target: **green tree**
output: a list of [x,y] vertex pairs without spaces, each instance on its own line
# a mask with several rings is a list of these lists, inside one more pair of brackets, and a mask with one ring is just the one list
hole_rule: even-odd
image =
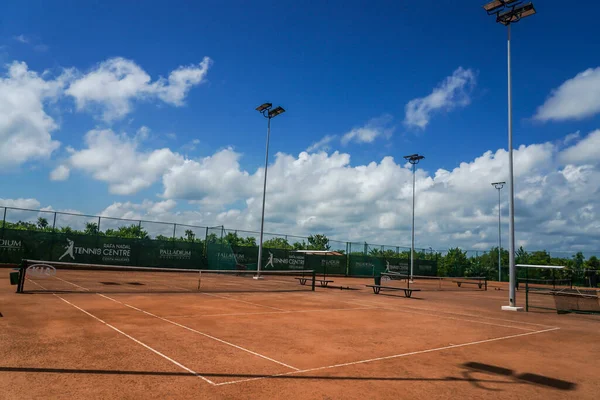
[[323,234],[317,234],[315,235],[310,235],[308,238],[308,242],[309,244],[308,249],[311,250],[330,250],[329,241],[329,239]]
[[157,235],[155,238],[155,240],[162,241],[167,241],[172,240],[172,238],[162,235]]
[[40,217],[37,220],[37,227],[42,230],[46,229],[48,226],[48,221],[46,218]]
[[450,248],[446,254],[446,255],[442,257],[438,267],[438,274],[441,276],[460,276],[464,274],[470,265],[470,261],[467,257],[467,252],[462,250],[458,248]]
[[195,235],[193,231],[189,229],[188,229],[186,230],[185,231],[185,237],[187,241],[193,242],[195,239]]
[[586,268],[596,270],[600,269],[600,261],[596,256],[592,256],[587,260],[586,264]]
[[118,227],[117,230],[110,229],[106,230],[106,235],[109,236],[128,238],[145,239],[149,239],[149,235],[140,225],[136,224],[130,224],[132,225]]
[[85,226],[84,233],[90,235],[97,235],[99,232],[98,224],[94,222],[87,222]]
[[279,237],[275,237],[263,242],[263,247],[265,248],[278,249],[284,249],[289,250],[293,249],[293,246],[289,244],[288,240],[284,238]]

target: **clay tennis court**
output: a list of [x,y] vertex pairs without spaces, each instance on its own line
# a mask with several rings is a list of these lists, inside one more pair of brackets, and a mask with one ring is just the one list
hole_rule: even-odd
[[334,284],[355,290],[316,287],[315,291],[305,290],[295,291],[298,281],[291,291],[252,291],[253,280],[247,280],[248,291],[229,290],[171,293],[135,293],[136,287],[126,293],[87,290],[79,280],[80,292],[16,294],[8,282],[8,271],[2,269],[0,281],[0,379],[3,399],[55,398],[62,399],[87,398],[308,399],[490,398],[595,398],[600,388],[597,364],[600,358],[599,335],[600,321],[597,317],[548,313],[513,313],[500,311],[500,306],[506,303],[507,289],[492,283],[487,291],[468,288],[441,290],[426,288],[407,299],[398,292],[384,292],[377,295],[363,285],[372,283],[372,279],[334,277]]

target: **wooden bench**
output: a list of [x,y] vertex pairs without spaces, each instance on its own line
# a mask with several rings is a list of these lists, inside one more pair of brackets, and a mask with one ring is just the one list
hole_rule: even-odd
[[381,289],[391,290],[404,291],[404,293],[405,297],[410,298],[413,292],[417,291],[421,291],[421,289],[416,289],[397,287],[390,286],[374,285],[366,285],[367,287],[371,287],[373,290],[373,292],[378,295]]
[[[319,282],[321,287],[327,287],[328,284],[334,282],[333,280],[319,279],[315,279],[316,282]],[[299,281],[301,285],[305,285],[307,281],[312,281],[312,277],[299,277],[294,279],[298,280],[300,280]]]
[[[461,284],[471,284],[478,285],[479,289],[480,289],[484,286],[484,282],[480,281],[474,281],[470,280],[466,281],[454,280],[452,282],[457,284],[458,287],[461,287]],[[487,291],[487,282],[485,282],[485,287]]]

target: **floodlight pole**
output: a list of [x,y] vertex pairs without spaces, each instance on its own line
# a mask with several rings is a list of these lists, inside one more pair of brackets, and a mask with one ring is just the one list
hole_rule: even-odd
[[253,279],[261,279],[260,275],[262,263],[263,241],[264,227],[265,205],[266,196],[267,178],[268,167],[269,147],[271,124],[271,119],[285,111],[283,108],[279,107],[272,109],[272,103],[266,103],[256,109],[260,112],[268,119],[268,123],[266,144],[265,165],[263,188],[261,220],[259,244],[259,249],[257,265],[257,272]]
[[501,197],[500,192],[506,182],[495,182],[491,184],[498,190],[498,269],[499,277],[498,281],[500,282],[502,281],[501,274]]
[[507,64],[508,86],[508,142],[509,164],[509,177],[508,181],[509,191],[509,306],[502,306],[503,310],[519,311],[523,308],[516,306],[516,277],[515,254],[514,202],[514,184],[513,161],[512,120],[512,87],[511,64],[511,24],[519,21],[523,18],[535,14],[536,11],[532,3],[522,4],[524,1],[514,0],[495,0],[483,6],[489,15],[496,15],[496,21],[507,27]]
[[413,183],[412,188],[412,217],[411,240],[411,258],[410,277],[410,281],[413,281],[414,269],[415,235],[415,187],[416,165],[419,161],[425,157],[416,153],[412,155],[406,156],[404,157],[412,166]]

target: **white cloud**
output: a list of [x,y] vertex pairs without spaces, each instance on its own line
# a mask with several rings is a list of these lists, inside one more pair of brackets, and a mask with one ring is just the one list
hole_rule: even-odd
[[14,62],[8,66],[8,71],[4,77],[0,76],[0,166],[17,166],[31,160],[48,158],[61,144],[57,141],[52,139],[52,132],[58,129],[58,125],[54,119],[45,112],[45,105],[57,99],[70,75],[70,71],[66,71],[54,79],[44,79],[48,74],[39,75],[35,72],[29,70],[25,63]]
[[200,201],[203,205],[208,206],[216,204],[225,205],[240,198],[241,194],[248,193],[250,182],[247,182],[248,173],[240,170],[239,160],[240,154],[236,153],[230,147],[216,153],[212,156],[206,157],[199,161],[188,160],[173,166],[164,174],[163,179],[164,190],[163,197]]
[[578,129],[578,131],[566,135],[563,141],[564,146],[565,145],[568,145],[574,141],[575,141],[580,138],[580,132]]
[[15,36],[14,39],[19,42],[25,44],[27,44],[31,41],[25,35],[21,34],[22,35]]
[[408,126],[412,126],[424,129],[430,121],[434,113],[440,110],[444,110],[448,111],[458,107],[464,107],[471,103],[470,94],[476,83],[476,75],[473,70],[460,67],[448,77],[426,97],[418,98],[412,100],[407,103],[405,109],[405,118],[404,123]]
[[74,96],[78,110],[94,107],[102,113],[102,118],[106,121],[112,121],[120,119],[131,112],[133,100],[148,100],[159,99],[171,105],[180,106],[191,88],[203,82],[207,74],[212,60],[206,56],[200,64],[179,68],[171,72],[168,79],[161,78],[151,83],[151,77],[139,66],[134,62],[120,57],[106,60],[98,65],[95,69],[75,80],[66,91],[67,95]]
[[330,143],[338,137],[335,135],[327,135],[318,141],[311,144],[306,150],[308,152],[324,151],[327,152],[330,148]]
[[390,137],[393,132],[394,128],[390,126],[390,124],[393,118],[388,114],[375,118],[368,121],[367,124],[362,127],[354,128],[342,136],[341,143],[345,145],[352,141],[359,143],[372,143],[377,137],[382,136]]
[[138,131],[138,135],[132,138],[124,134],[117,134],[111,130],[91,130],[85,136],[86,149],[76,150],[69,156],[68,165],[73,169],[80,169],[91,174],[94,178],[108,183],[110,192],[115,194],[128,195],[149,187],[154,183],[173,166],[183,163],[183,157],[166,148],[149,151],[140,150],[140,146],[146,136],[147,130]]
[[50,175],[50,179],[53,181],[63,181],[68,179],[70,173],[70,169],[66,166],[64,165],[60,165],[52,171],[51,171]]
[[596,164],[600,163],[600,129],[599,129],[592,132],[586,137],[573,146],[570,147],[564,150],[560,153],[560,158],[563,163],[577,164],[588,163]]
[[28,209],[40,209],[40,203],[38,200],[31,198],[6,199],[0,198],[0,207],[10,207]]
[[534,118],[541,121],[550,121],[579,120],[593,116],[600,113],[600,67],[594,69],[590,68],[578,74],[573,78],[566,81],[551,93],[543,105],[539,107]]

